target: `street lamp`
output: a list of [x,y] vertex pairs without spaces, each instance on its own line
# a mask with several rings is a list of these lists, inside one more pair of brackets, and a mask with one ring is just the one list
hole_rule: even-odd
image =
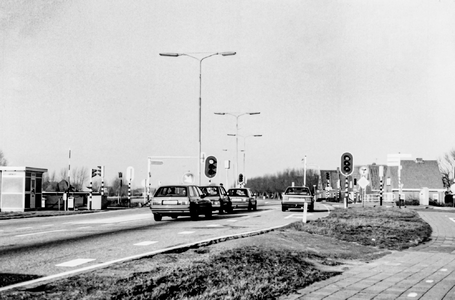
[[226,56],[231,56],[236,54],[236,52],[216,52],[218,53],[213,53],[204,57],[200,58],[184,53],[159,53],[160,56],[168,57],[172,57],[187,56],[191,58],[195,59],[199,61],[199,138],[198,161],[198,175],[199,185],[201,185],[201,176],[202,152],[201,129],[201,124],[202,100],[201,96],[202,84],[202,61],[207,58],[217,55]]
[[227,112],[216,112],[213,114],[220,115],[227,115],[234,116],[236,119],[236,162],[236,172],[235,176],[237,182],[238,180],[238,137],[238,121],[239,117],[246,115],[257,115],[261,113],[259,112],[247,112],[239,114],[235,114]]
[[[248,135],[246,136],[240,135],[237,136],[241,137],[242,137],[244,141],[243,150],[241,150],[243,153],[243,168],[244,182],[246,182],[246,139],[249,137],[262,137],[262,134],[256,134],[252,135]],[[229,136],[236,136],[238,135],[234,134],[226,134]]]

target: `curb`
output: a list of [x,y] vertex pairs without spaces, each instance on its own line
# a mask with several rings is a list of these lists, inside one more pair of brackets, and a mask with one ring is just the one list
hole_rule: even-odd
[[153,251],[118,259],[111,261],[102,263],[79,269],[69,271],[48,276],[28,281],[26,281],[3,287],[0,287],[0,292],[2,292],[16,288],[24,287],[30,285],[41,283],[46,281],[50,281],[73,275],[106,267],[111,265],[117,263],[154,256],[160,254],[176,252],[183,252],[194,248],[198,248],[235,239],[251,237],[252,236],[264,234],[289,225],[291,223],[286,223],[288,224],[243,233],[224,236],[200,241]]

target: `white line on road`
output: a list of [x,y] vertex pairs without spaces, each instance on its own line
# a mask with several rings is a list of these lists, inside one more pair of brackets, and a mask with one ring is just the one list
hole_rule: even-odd
[[46,225],[41,225],[41,227],[50,227],[55,226],[53,224],[50,224]]
[[20,228],[15,229],[17,230],[22,230],[31,229],[34,227],[24,227]]
[[192,234],[195,232],[193,231],[183,231],[181,232],[177,233],[179,234]]
[[239,220],[231,219],[229,220],[226,221],[228,222],[236,222]]
[[58,267],[73,267],[81,265],[95,260],[96,259],[76,259],[74,260],[73,260],[59,264],[55,265]]
[[84,227],[79,227],[75,229],[78,230],[93,228],[90,226],[86,226]]
[[145,241],[143,242],[142,242],[134,244],[136,246],[146,246],[157,243],[159,241]]
[[222,225],[218,224],[208,224],[210,225],[206,225],[206,227],[222,227]]
[[98,219],[94,219],[77,221],[65,223],[66,224],[110,224],[114,223],[133,222],[145,220],[152,220],[151,216],[148,214],[146,215],[130,215],[126,216],[114,217]]
[[448,218],[452,221],[455,222],[455,219],[453,218]]
[[50,233],[57,232],[68,231],[67,230],[62,230],[64,229],[60,230],[56,230],[48,231],[40,232],[25,234],[19,235],[14,236],[16,237],[21,237],[35,235],[45,234]]
[[[284,218],[287,219],[292,218],[296,218],[301,219],[303,217],[303,213],[298,213],[300,214],[292,214]],[[311,213],[307,213],[307,216],[312,216],[313,214]]]

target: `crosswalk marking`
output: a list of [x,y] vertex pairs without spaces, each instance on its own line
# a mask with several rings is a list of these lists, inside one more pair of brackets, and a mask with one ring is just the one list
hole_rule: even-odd
[[95,260],[97,259],[76,259],[74,260],[69,261],[59,264],[55,265],[58,267],[73,267],[81,265]]

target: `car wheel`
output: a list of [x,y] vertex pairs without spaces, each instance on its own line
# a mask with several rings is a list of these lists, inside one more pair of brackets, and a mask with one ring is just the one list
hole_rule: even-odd
[[232,205],[227,208],[227,213],[232,214],[233,213],[233,209]]
[[161,221],[162,220],[162,216],[159,214],[154,214],[154,220],[157,221]]
[[256,211],[257,211],[257,201],[253,207],[253,210]]
[[224,210],[223,212],[223,208],[222,210],[220,207],[219,214],[223,214]]
[[248,207],[248,211],[251,211],[252,210],[252,206],[251,202],[249,202]]
[[313,203],[309,206],[308,207],[308,211],[310,212],[314,212],[314,203]]
[[206,219],[210,219],[212,216],[212,209],[210,208],[206,211],[205,215]]
[[177,217],[179,216],[173,216],[170,218],[175,219],[179,218]]
[[195,207],[193,208],[191,208],[190,211],[191,219],[194,221],[198,220],[199,216],[199,213],[197,208]]
[[287,207],[286,209],[283,205],[282,207],[282,211],[284,211],[282,212],[287,211]]

